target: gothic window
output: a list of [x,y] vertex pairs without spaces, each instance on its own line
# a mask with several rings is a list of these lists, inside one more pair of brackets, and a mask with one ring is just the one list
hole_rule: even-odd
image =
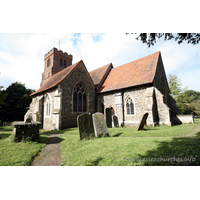
[[126,105],[127,115],[133,115],[134,113],[134,105],[132,100],[129,96],[126,101]]
[[87,111],[87,107],[86,94],[84,86],[83,87],[82,83],[80,83],[76,85],[73,92],[73,112],[85,112]]
[[49,97],[47,95],[46,100],[46,116],[50,116],[51,112],[51,105]]
[[63,64],[63,60],[61,58],[60,60],[60,66],[64,65]]
[[66,60],[64,60],[64,67],[66,67]]

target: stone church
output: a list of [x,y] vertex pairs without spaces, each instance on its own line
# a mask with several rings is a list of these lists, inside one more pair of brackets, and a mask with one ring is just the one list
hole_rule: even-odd
[[30,117],[35,121],[41,122],[43,129],[52,130],[56,130],[73,127],[77,126],[77,116],[84,113],[91,113],[100,112],[105,113],[105,109],[109,107],[112,111],[112,115],[116,115],[121,126],[137,126],[141,118],[145,112],[149,113],[147,120],[147,125],[164,124],[171,126],[173,117],[179,113],[175,100],[170,96],[170,92],[161,56],[161,52],[157,52],[145,57],[117,67],[113,67],[112,63],[108,64],[90,72],[89,73],[82,59],[76,63],[72,64],[73,56],[60,50],[53,48],[44,56],[44,70],[40,87],[37,91],[31,94],[32,100],[29,109],[24,118]]

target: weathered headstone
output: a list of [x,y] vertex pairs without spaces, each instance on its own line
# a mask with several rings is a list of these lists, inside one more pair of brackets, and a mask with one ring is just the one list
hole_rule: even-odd
[[113,119],[114,127],[119,127],[118,117],[115,115],[113,115]]
[[106,123],[108,128],[112,128],[112,121],[111,108],[106,108]]
[[147,117],[148,117],[148,113],[145,113],[142,118],[139,124],[137,131],[143,130],[143,128],[146,123]]
[[107,136],[109,136],[108,130],[107,128],[106,121],[103,114],[98,112],[96,114],[95,112],[92,116],[94,128],[95,134],[96,137]]
[[77,120],[79,131],[80,140],[85,139],[83,138],[88,138],[86,139],[90,138],[95,137],[93,123],[92,119],[92,115],[90,114],[81,114],[83,115],[79,115],[77,118]]

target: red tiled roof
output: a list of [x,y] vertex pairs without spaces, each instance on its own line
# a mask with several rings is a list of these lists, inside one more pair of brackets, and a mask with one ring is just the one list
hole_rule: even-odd
[[35,92],[30,95],[31,96],[32,96],[39,93],[47,90],[51,88],[56,86],[57,85],[66,78],[75,67],[81,62],[82,62],[82,60],[78,62],[55,74],[51,77],[50,77],[48,81],[43,84],[45,85],[43,85]]
[[94,85],[98,85],[100,83],[104,76],[107,71],[112,64],[113,63],[110,63],[106,65],[90,72],[89,73],[94,83]]
[[153,54],[137,60],[123,65],[112,69],[105,81],[101,87],[98,91],[98,93],[100,93],[115,90],[124,88],[131,87],[144,84],[151,83],[153,82],[155,76],[159,55],[160,55],[160,51]]

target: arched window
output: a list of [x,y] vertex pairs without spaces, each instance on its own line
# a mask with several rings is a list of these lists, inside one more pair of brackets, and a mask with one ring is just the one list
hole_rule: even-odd
[[129,96],[126,101],[126,105],[127,115],[133,115],[134,113],[134,105],[132,100]]
[[86,112],[87,110],[86,92],[84,86],[83,87],[82,83],[78,83],[75,87],[73,93],[73,112]]
[[64,60],[64,67],[66,67],[66,60]]
[[63,60],[61,58],[60,60],[60,66],[64,65],[63,64]]
[[47,95],[46,100],[46,104],[45,105],[46,109],[45,107],[46,112],[46,116],[50,116],[51,112],[51,105],[49,96]]

